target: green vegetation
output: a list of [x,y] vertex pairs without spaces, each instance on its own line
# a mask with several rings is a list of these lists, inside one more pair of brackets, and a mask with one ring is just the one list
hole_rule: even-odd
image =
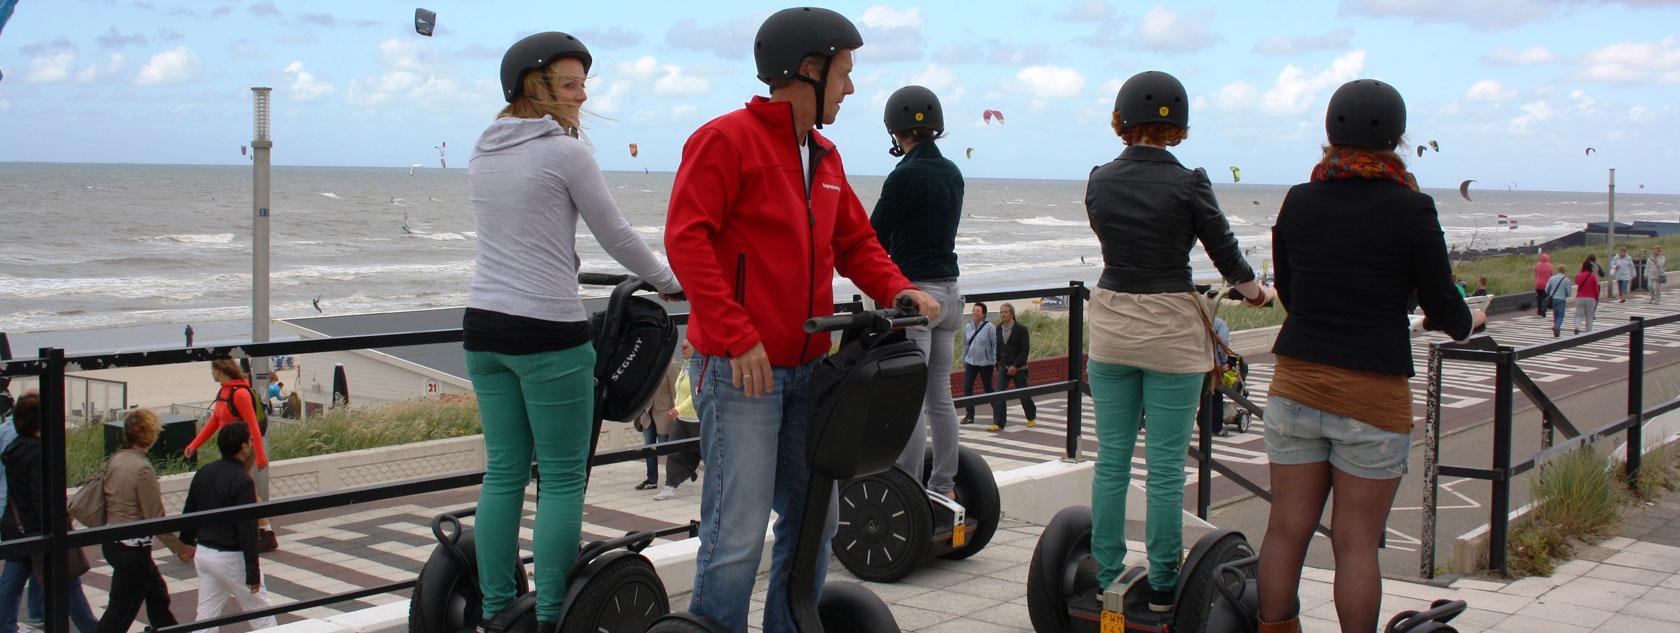
[[[482,432],[476,400],[469,397],[446,397],[435,399],[417,399],[395,403],[377,408],[340,408],[302,423],[274,422],[266,439],[269,458],[273,461],[473,435]],[[70,429],[68,435],[68,454],[67,481],[73,485],[93,476],[104,457],[103,428],[89,425]],[[159,469],[160,476],[188,472],[192,469],[183,460],[171,460]],[[212,440],[198,452],[199,463],[208,463],[221,457]]]
[[[1534,288],[1534,274],[1539,254],[1527,254],[1457,262],[1454,268],[1455,272],[1471,289],[1475,289],[1477,277],[1488,277],[1490,292],[1497,295],[1532,292]],[[1609,264],[1605,249],[1600,246],[1561,248],[1549,252],[1552,264],[1562,264],[1573,276],[1588,255],[1597,255],[1601,266],[1608,272]],[[1630,255],[1637,260],[1653,246],[1663,246],[1666,255],[1680,249],[1680,237],[1628,240],[1618,240],[1617,244],[1627,246]]]
[[1509,565],[1514,576],[1549,575],[1556,561],[1565,560],[1573,553],[1574,541],[1604,536],[1619,520],[1622,508],[1632,498],[1625,487],[1619,465],[1593,448],[1584,448],[1569,453],[1546,465],[1531,483],[1531,493],[1535,508],[1511,528],[1509,542]]

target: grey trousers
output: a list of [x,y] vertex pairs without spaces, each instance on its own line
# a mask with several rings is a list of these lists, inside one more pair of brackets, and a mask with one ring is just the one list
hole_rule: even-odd
[[926,487],[933,492],[944,493],[953,490],[958,458],[958,421],[951,394],[949,376],[955,337],[961,328],[964,317],[964,305],[957,278],[935,280],[918,280],[914,283],[937,300],[941,307],[941,315],[938,321],[927,326],[910,328],[907,334],[928,359],[927,389],[921,418],[896,463],[914,478],[920,479],[924,461],[924,448],[931,434],[933,450],[932,469]]

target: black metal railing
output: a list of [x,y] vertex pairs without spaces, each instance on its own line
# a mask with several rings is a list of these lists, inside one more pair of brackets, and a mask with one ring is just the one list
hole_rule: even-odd
[[[1435,577],[1438,510],[1438,483],[1442,476],[1482,480],[1490,482],[1488,568],[1508,576],[1508,545],[1512,482],[1519,476],[1556,457],[1609,436],[1625,433],[1624,473],[1630,483],[1638,476],[1643,450],[1643,426],[1646,419],[1680,408],[1680,396],[1650,407],[1644,406],[1644,383],[1645,330],[1680,323],[1680,314],[1657,317],[1632,317],[1627,325],[1520,348],[1497,344],[1491,337],[1481,336],[1461,344],[1433,343],[1430,348],[1426,394],[1423,520],[1419,572],[1425,578]],[[1584,430],[1545,394],[1517,362],[1626,335],[1628,373],[1625,415]],[[1441,429],[1441,387],[1447,359],[1494,365],[1491,466],[1486,468],[1441,464],[1439,453]],[[1520,459],[1513,458],[1515,392],[1519,391],[1541,412],[1540,450]],[[1557,442],[1554,435],[1561,428],[1566,439]]]
[[[41,395],[45,533],[0,543],[0,561],[46,554],[43,575],[47,632],[70,632],[68,603],[69,577],[67,553],[72,548],[172,532],[207,522],[246,521],[383,501],[474,486],[482,483],[483,470],[414,479],[92,528],[72,529],[67,512],[67,483],[65,381],[68,372],[206,362],[220,358],[260,358],[461,342],[461,329],[438,330],[201,347],[70,355],[60,348],[40,348],[36,358],[0,360],[0,377],[35,377]],[[1071,282],[1068,286],[978,293],[965,296],[967,302],[1050,297],[1067,297],[1070,325],[1067,380],[958,399],[958,405],[981,405],[1029,395],[1066,394],[1068,415],[1066,457],[1080,460],[1083,397],[1090,389],[1081,379],[1084,317],[1083,306],[1090,293],[1081,282]],[[413,588],[413,578],[208,620],[149,630],[161,633],[183,633],[298,611]],[[696,449],[698,438],[596,453],[590,467],[629,462]],[[835,305],[836,312],[863,308],[860,296]],[[661,537],[693,531],[693,523],[660,531]],[[688,321],[686,312],[671,315],[681,325]]]

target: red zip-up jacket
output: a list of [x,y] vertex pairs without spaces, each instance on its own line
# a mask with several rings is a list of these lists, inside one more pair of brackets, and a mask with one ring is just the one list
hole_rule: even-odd
[[773,367],[795,367],[824,356],[832,346],[829,333],[806,335],[801,327],[807,318],[833,313],[832,278],[836,270],[876,301],[887,305],[898,292],[914,288],[879,244],[863,206],[846,180],[842,162],[832,143],[813,130],[808,137],[814,175],[807,195],[791,105],[756,96],[746,107],[708,122],[688,139],[672,192],[665,236],[666,254],[692,306],[686,337],[700,353],[734,358],[762,342]]

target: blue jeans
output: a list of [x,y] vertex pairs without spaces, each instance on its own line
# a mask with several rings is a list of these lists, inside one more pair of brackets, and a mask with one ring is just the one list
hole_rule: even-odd
[[1563,324],[1565,320],[1565,315],[1567,304],[1567,298],[1554,298],[1552,301],[1552,306],[1554,322],[1553,326],[1554,336],[1559,335]]
[[[650,419],[647,426],[643,431],[645,444],[651,445],[667,441],[669,436],[657,434],[656,428]],[[658,457],[654,456],[650,456],[645,460],[647,472],[646,481],[656,483],[659,481],[658,476]],[[656,412],[661,416],[664,412]]]
[[[747,398],[742,390],[734,387],[730,362],[724,357],[695,355],[690,362],[691,375],[697,375],[695,404],[701,421],[701,446],[706,468],[702,493],[700,540],[690,612],[717,620],[728,632],[745,633],[749,603],[762,554],[763,537],[772,511],[777,512],[769,587],[762,624],[765,633],[798,633],[787,605],[797,536],[802,521],[810,475],[805,446],[811,414],[809,383],[815,361],[795,368],[773,368],[773,392],[756,399]],[[799,578],[820,589],[826,574],[830,540],[835,532],[837,512],[831,505],[822,538],[819,562],[811,576]]]
[[[16,633],[20,597],[24,594],[26,585],[36,585],[32,572],[32,566],[27,559],[6,561],[0,575],[0,633]],[[95,633],[98,621],[93,615],[79,579],[71,579],[68,593],[71,622],[80,633]]]

